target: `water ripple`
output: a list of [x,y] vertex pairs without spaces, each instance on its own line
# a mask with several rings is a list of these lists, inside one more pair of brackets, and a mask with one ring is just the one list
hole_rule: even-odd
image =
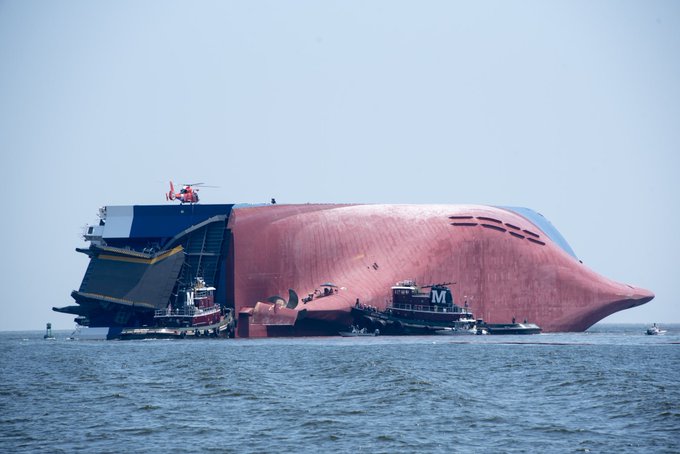
[[44,342],[38,337],[0,335],[0,352],[3,362],[0,392],[0,445],[16,452],[120,451],[177,450],[180,445],[185,452],[387,452],[603,452],[680,452],[676,434],[680,419],[680,352],[673,337],[661,340],[625,331],[538,336],[530,340],[497,341],[490,336],[462,342],[434,341],[430,338],[296,339],[172,342]]

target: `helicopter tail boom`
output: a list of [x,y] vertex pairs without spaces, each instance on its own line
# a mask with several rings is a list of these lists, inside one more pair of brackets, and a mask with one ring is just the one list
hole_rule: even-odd
[[170,181],[170,190],[166,195],[166,200],[173,200],[175,199],[174,186],[172,181]]

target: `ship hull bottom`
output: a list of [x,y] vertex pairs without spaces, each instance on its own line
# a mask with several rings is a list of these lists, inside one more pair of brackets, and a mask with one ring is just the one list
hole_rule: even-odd
[[341,331],[347,329],[347,325],[340,323],[311,319],[298,320],[294,325],[280,325],[272,324],[270,325],[251,323],[245,328],[239,325],[238,328],[238,337],[247,338],[287,337],[311,337],[336,336]]

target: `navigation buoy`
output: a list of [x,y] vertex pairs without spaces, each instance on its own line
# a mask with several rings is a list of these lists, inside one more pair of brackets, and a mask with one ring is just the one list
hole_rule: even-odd
[[44,339],[47,340],[54,340],[55,338],[52,333],[52,327],[51,323],[47,323],[46,326],[46,332],[44,336]]

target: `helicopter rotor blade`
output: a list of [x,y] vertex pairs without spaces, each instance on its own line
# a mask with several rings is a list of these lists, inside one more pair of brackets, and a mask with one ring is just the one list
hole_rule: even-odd
[[219,186],[215,186],[207,185],[204,183],[195,183],[191,184],[183,184],[186,186],[196,187],[209,188],[219,188]]

